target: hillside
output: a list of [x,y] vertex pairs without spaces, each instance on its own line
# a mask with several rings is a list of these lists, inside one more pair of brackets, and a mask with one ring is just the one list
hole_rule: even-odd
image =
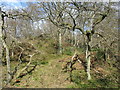
[[118,2],[113,2],[113,0],[108,2],[88,2],[85,0],[79,2],[72,0],[69,2],[58,0],[58,2],[41,2],[40,0],[31,2],[26,1],[16,0],[16,3],[13,2],[14,0],[9,4],[9,0],[6,2],[0,1],[0,70],[0,79],[1,77],[0,84],[0,89],[4,87],[5,88],[66,88],[114,88],[120,88],[119,81],[119,76],[120,65],[119,60],[120,56],[119,49],[120,47],[118,42],[120,42],[118,30],[119,29],[118,24],[119,19],[118,12],[119,14]]
[[[70,78],[70,74],[69,70],[68,72],[64,70],[63,69],[67,63],[68,62],[72,59],[72,55],[68,55],[62,54],[64,55],[55,54],[51,54],[45,51],[47,49],[45,48],[40,47],[35,43],[38,43],[38,42],[30,40],[29,42],[34,43],[34,44],[31,45],[33,46],[27,45],[28,43],[24,41],[25,42],[21,45],[26,49],[24,52],[24,54],[31,54],[35,52],[33,49],[40,52],[41,53],[36,54],[32,59],[31,65],[35,65],[37,62],[37,65],[33,71],[28,73],[25,75],[16,79],[13,79],[12,82],[11,86],[7,86],[9,87],[22,88],[20,87],[35,88],[87,88],[101,87],[112,88],[117,88],[118,86],[118,79],[119,75],[117,67],[115,65],[116,62],[114,61],[111,62],[110,60],[105,62],[97,60],[94,59],[96,58],[92,58],[91,65],[91,70],[92,80],[88,81],[85,69],[85,56],[83,52],[79,52],[79,55],[80,59],[83,63],[76,62],[73,66],[74,69],[72,73],[72,77],[73,81],[71,83]],[[26,58],[26,56],[23,57],[24,63],[19,67],[22,68],[29,62],[29,58]],[[18,63],[18,61],[14,61],[14,59],[11,63],[12,68],[14,71],[14,69]],[[6,69],[4,65],[3,70],[3,76],[5,76],[5,75]],[[17,49],[15,49],[17,53],[16,54],[18,54]],[[26,71],[22,72],[25,73]],[[29,51],[26,50],[30,49],[29,50]],[[44,43],[44,41],[42,42]],[[42,44],[44,45],[46,44]],[[42,46],[44,47],[46,46]],[[13,55],[15,56],[17,55]],[[15,60],[15,57],[14,58]]]

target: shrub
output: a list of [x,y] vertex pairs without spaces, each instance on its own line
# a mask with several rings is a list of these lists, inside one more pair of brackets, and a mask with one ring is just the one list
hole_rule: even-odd
[[68,47],[66,49],[65,47],[63,54],[72,56],[73,52],[72,48]]
[[101,49],[97,49],[97,53],[96,56],[98,60],[101,60],[105,58],[105,52]]

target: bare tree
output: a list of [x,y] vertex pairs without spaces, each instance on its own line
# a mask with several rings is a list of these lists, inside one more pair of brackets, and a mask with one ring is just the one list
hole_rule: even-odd
[[[106,3],[102,4],[102,8],[101,5],[101,3],[85,3],[73,2],[71,3],[43,3],[43,8],[44,10],[47,14],[50,21],[54,24],[60,28],[67,28],[67,29],[75,31],[77,29],[85,36],[86,40],[85,39],[86,45],[86,56],[87,66],[87,70],[88,80],[92,79],[91,78],[90,71],[90,65],[91,65],[90,61],[91,57],[91,53],[92,43],[91,43],[93,35],[96,34],[95,29],[96,26],[104,20],[107,16],[110,10],[109,7],[110,6]],[[60,39],[59,41],[61,41]]]
[[11,75],[10,62],[10,53],[9,48],[7,44],[6,39],[7,35],[6,37],[7,33],[6,35],[5,24],[5,17],[8,18],[16,19],[15,18],[17,17],[21,18],[22,17],[26,17],[26,16],[30,18],[28,15],[22,13],[18,13],[13,15],[12,14],[8,14],[5,12],[1,10],[1,7],[0,10],[0,39],[3,45],[3,46],[6,50],[6,55],[7,69],[7,76],[8,74],[7,79],[7,83],[5,84],[11,84],[9,83],[11,80]]
[[7,64],[7,68],[8,78],[7,76],[8,82],[9,82],[11,78],[10,71],[10,60],[9,53],[9,49],[6,43],[4,34],[2,33],[5,32],[4,27],[4,19],[5,15],[2,11],[0,7],[0,37],[3,45],[6,50],[6,56]]

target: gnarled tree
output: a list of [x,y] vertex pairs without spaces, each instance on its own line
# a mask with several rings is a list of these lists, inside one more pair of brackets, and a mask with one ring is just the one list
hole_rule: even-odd
[[[66,28],[66,29],[75,31],[76,29],[80,31],[85,37],[86,49],[86,56],[87,68],[87,72],[88,80],[92,79],[91,78],[90,71],[90,65],[91,65],[90,61],[91,57],[91,53],[92,43],[91,43],[93,35],[97,33],[96,32],[95,27],[104,20],[107,16],[110,10],[110,8],[109,3],[94,3],[78,2],[61,3],[57,3],[51,2],[53,3],[43,3],[43,9],[47,15],[50,21],[55,25],[61,28]],[[102,4],[102,8],[101,6]]]

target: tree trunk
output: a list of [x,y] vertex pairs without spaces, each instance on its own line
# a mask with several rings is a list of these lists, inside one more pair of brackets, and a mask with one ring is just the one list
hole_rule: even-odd
[[87,73],[87,79],[90,80],[91,79],[90,70],[91,60],[90,62],[91,57],[90,53],[91,53],[90,49],[91,49],[90,45],[90,41],[88,40],[89,41],[85,44],[87,44],[86,47],[86,55],[87,67],[87,71],[86,69]]
[[3,41],[3,45],[6,50],[6,55],[7,67],[8,77],[7,75],[8,84],[10,80],[11,80],[10,69],[10,58],[9,53],[9,49],[4,40]]
[[105,46],[104,48],[104,61],[108,60],[107,59],[107,50]]
[[8,74],[7,79],[7,84],[9,84],[10,78],[11,80],[10,69],[10,62],[9,49],[7,45],[3,36],[3,32],[4,24],[4,17],[2,15],[1,8],[0,10],[0,40],[1,40],[3,45],[6,50],[6,54],[7,68],[7,74],[8,72],[7,76]]
[[[1,32],[2,30],[0,26],[0,89],[2,89],[2,56],[3,50],[2,47],[3,49],[2,40],[2,36]],[[1,21],[0,24],[1,26]]]
[[74,47],[74,39],[75,39],[74,35],[74,31],[72,31],[72,44]]
[[88,80],[92,79],[91,78],[90,71],[90,64],[91,66],[90,57],[90,52],[88,48],[89,48],[89,45],[87,45],[86,54],[87,67],[87,72]]
[[[87,71],[86,69],[87,73],[87,79],[90,80],[91,80],[91,76],[90,71],[91,67],[90,69],[91,63],[91,59],[90,61],[91,57],[91,45],[92,37],[94,33],[94,32],[87,32],[86,37],[87,35],[87,40],[86,47],[87,45],[86,50],[86,55],[87,67]],[[91,23],[90,27],[91,31],[93,31],[93,19],[91,19]],[[93,16],[94,18],[94,15]]]
[[87,55],[87,59],[86,57],[87,63],[87,72],[88,80],[92,79],[91,78],[90,71],[90,64],[91,66],[90,58],[91,60],[90,55],[90,51],[88,49]]
[[59,53],[62,54],[62,37],[61,30],[59,30]]
[[74,43],[75,48],[77,45],[77,35],[74,35],[75,42]]
[[2,14],[0,10],[0,90],[2,87],[2,55],[3,51],[2,47],[3,49],[2,40],[2,20],[1,22],[2,18],[1,20],[1,14]]

